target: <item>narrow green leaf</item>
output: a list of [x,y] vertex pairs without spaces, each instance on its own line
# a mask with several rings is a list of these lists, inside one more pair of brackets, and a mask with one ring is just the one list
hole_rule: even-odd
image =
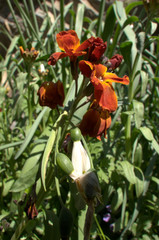
[[120,44],[120,50],[122,54],[122,55],[124,58],[125,63],[126,63],[129,68],[129,72],[130,70],[132,65],[131,60],[132,43],[131,41],[126,41]]
[[134,162],[135,166],[136,166],[140,167],[142,162],[143,155],[143,151],[142,146],[139,142],[135,150],[134,157]]
[[26,49],[27,46],[26,41],[23,33],[21,29],[21,27],[18,21],[17,20],[17,16],[16,16],[13,8],[10,0],[7,0],[8,5],[12,14],[14,21],[16,24],[16,26],[20,34],[21,39],[22,39],[23,45]]
[[145,45],[145,39],[146,35],[145,37],[145,32],[141,32],[137,35],[138,41],[137,47],[138,47],[140,53],[142,53],[144,49]]
[[122,208],[121,215],[120,229],[122,229],[124,225],[124,221],[126,213],[127,199],[127,187],[125,183],[123,198]]
[[54,145],[56,134],[57,130],[61,120],[62,120],[63,117],[67,116],[67,112],[65,111],[64,110],[63,114],[61,114],[55,123],[52,130],[46,145],[42,160],[41,169],[41,177],[44,189],[46,191],[45,181],[47,165],[49,158],[49,156]]
[[155,149],[158,154],[159,154],[159,145],[155,139],[152,141],[152,147]]
[[32,150],[29,157],[26,161],[22,169],[21,174],[22,175],[31,170],[38,162],[43,153],[46,143],[37,143]]
[[126,11],[127,15],[134,7],[140,6],[138,5],[143,5],[143,1],[134,1],[136,2],[129,3],[126,7]]
[[30,130],[23,143],[20,148],[15,157],[15,159],[19,158],[20,156],[24,151],[30,142],[34,134],[37,129],[37,128],[43,117],[49,109],[49,111],[51,110],[47,107],[45,107],[41,112],[35,121]]
[[100,8],[98,17],[97,30],[96,35],[99,36],[101,35],[102,27],[103,17],[106,1],[105,0],[101,0],[100,4]]
[[3,182],[4,186],[3,188],[2,195],[3,197],[7,196],[7,195],[11,188],[14,182],[14,179],[12,178],[8,179],[7,179]]
[[78,239],[84,239],[84,233],[83,235],[84,230],[83,232],[84,228],[85,218],[86,217],[87,207],[83,210],[81,210],[79,215],[77,216],[79,216],[78,219],[78,227],[79,225],[78,230]]
[[5,149],[14,147],[22,144],[24,142],[22,141],[18,141],[20,142],[16,142],[10,143],[0,146],[0,151]]
[[3,67],[7,67],[8,64],[10,60],[14,49],[17,45],[19,38],[19,36],[15,36],[12,40],[8,49],[5,60],[3,65],[5,66]]
[[111,207],[112,211],[115,211],[113,212],[117,211],[117,210],[121,205],[123,202],[123,192],[121,188],[118,188],[117,191],[116,191],[111,203]]
[[140,128],[141,125],[144,118],[144,107],[143,103],[135,100],[133,100],[133,108],[135,113],[134,118],[135,116],[135,122],[136,128]]
[[140,127],[140,129],[139,129],[145,138],[149,141],[155,140],[154,139],[153,135],[151,131],[148,127],[143,126],[145,127]]
[[83,23],[84,12],[85,8],[84,4],[78,4],[77,12],[76,13],[76,17],[75,30],[80,40],[81,40],[82,31]]
[[135,188],[137,197],[140,197],[142,195],[144,188],[144,176],[141,169],[137,168],[135,168],[134,172],[135,170],[136,179]]
[[27,73],[21,72],[20,72],[16,78],[16,82],[18,90],[19,90],[19,94],[22,95],[23,94],[24,86],[24,85],[27,81]]
[[54,128],[51,132],[50,136],[46,145],[46,147],[43,155],[41,169],[41,177],[44,188],[45,192],[46,190],[45,182],[46,170],[48,161],[50,153],[53,147],[55,139],[56,134],[56,130]]
[[141,87],[141,96],[144,97],[146,93],[148,81],[149,79],[148,73],[142,70],[141,71],[141,82],[142,80]]
[[113,34],[116,19],[113,8],[112,4],[107,10],[106,15],[104,29],[102,35],[103,42],[104,41],[108,41],[112,36],[112,32]]
[[61,31],[64,31],[65,28],[64,23],[65,25],[64,18],[64,0],[60,0],[60,19],[61,27]]
[[125,160],[125,161],[120,162],[119,164],[122,166],[123,174],[130,183],[135,184],[136,182],[136,177],[134,171],[134,166],[132,164]]

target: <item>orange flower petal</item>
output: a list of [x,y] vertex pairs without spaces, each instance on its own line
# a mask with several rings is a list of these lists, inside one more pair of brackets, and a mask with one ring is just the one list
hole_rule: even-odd
[[90,46],[90,42],[87,40],[86,40],[76,49],[77,53],[78,51],[82,51],[86,49]]
[[22,56],[24,52],[24,50],[22,46],[21,46],[19,47],[21,54]]
[[63,58],[67,56],[68,56],[68,54],[64,52],[55,52],[57,53],[53,53],[49,58],[48,63],[50,65],[55,65],[58,60]]
[[112,83],[107,83],[99,80],[98,78],[94,77],[90,79],[92,80],[91,81],[94,86],[94,96],[100,106],[104,109],[106,109],[110,111],[111,112],[115,111],[117,108],[117,103],[118,105],[117,98],[117,97],[115,93],[114,89],[111,84]]
[[71,30],[67,31],[62,31],[56,35],[56,40],[60,49],[64,51],[65,51],[65,47],[66,47],[71,50],[71,49],[74,50],[78,48],[80,44],[80,43],[79,39],[75,31],[74,30]]
[[107,129],[110,127],[111,123],[111,117],[108,110],[102,110],[102,109],[94,99],[94,101],[90,108],[83,117],[79,127],[83,135],[88,135],[91,137],[95,137],[100,140],[101,140],[101,136],[104,134],[105,139],[106,137]]
[[129,84],[129,77],[125,75],[123,78],[118,77],[116,74],[112,73],[106,72],[103,77],[103,81],[116,82],[121,83],[127,85]]
[[107,130],[110,126],[111,124],[111,115],[110,117],[109,112],[105,111],[103,111],[102,113],[101,111],[100,118],[100,126],[98,130],[97,137],[98,140],[102,140],[101,139],[102,134],[104,134],[105,139],[106,138]]
[[59,80],[55,83],[51,82],[43,82],[43,83],[40,87],[37,94],[39,97],[39,104],[42,106],[47,106],[51,108],[52,109],[56,108],[57,105],[63,106],[64,96],[64,90],[63,85]]
[[95,109],[89,109],[83,117],[82,121],[81,122],[79,127],[83,135],[89,135],[91,137],[96,137],[97,135],[98,130],[100,126],[100,116],[99,112],[94,110]]
[[89,78],[90,77],[93,70],[93,64],[91,62],[82,60],[79,62],[79,66],[80,70],[81,71],[83,75]]
[[102,78],[105,73],[106,73],[107,69],[107,67],[101,64],[96,64],[95,66],[95,70],[94,75],[98,78]]

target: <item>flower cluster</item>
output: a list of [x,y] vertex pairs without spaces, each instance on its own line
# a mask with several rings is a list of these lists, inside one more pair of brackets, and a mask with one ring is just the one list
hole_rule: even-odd
[[[53,53],[50,57],[48,61],[48,65],[55,65],[59,59],[66,57],[70,57],[71,67],[71,71],[74,78],[77,83],[78,79],[78,71],[77,66],[79,66],[80,71],[84,76],[84,80],[89,77],[90,83],[93,87],[93,92],[90,92],[88,98],[91,102],[90,107],[83,117],[83,118],[79,126],[83,135],[88,135],[92,137],[95,137],[100,140],[102,135],[106,138],[107,129],[111,126],[111,118],[110,113],[116,111],[118,104],[117,97],[111,82],[121,83],[126,85],[129,84],[129,79],[126,75],[121,78],[111,71],[117,68],[120,64],[122,60],[122,56],[118,54],[114,55],[111,59],[107,59],[107,58],[103,56],[107,46],[107,43],[100,38],[91,37],[80,44],[80,41],[75,31],[73,30],[63,31],[57,34],[56,38],[59,48],[63,51]],[[48,106],[53,109],[58,105],[62,106],[64,98],[64,94],[62,82],[52,83],[44,82],[40,88],[38,92],[39,98],[39,102],[41,106]],[[78,63],[77,58],[82,55],[84,59],[80,61],[78,65],[76,64]]]
[[36,51],[34,47],[33,46],[30,50],[28,49],[24,50],[22,46],[19,47],[21,55],[24,59],[25,61],[29,63],[30,62],[34,62],[37,57],[39,53],[39,51]]

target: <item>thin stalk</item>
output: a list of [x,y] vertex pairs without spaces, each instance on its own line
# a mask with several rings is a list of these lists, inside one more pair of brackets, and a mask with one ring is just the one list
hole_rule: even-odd
[[106,239],[110,240],[107,236],[106,238],[101,227],[95,214],[94,213],[94,218],[97,225],[99,231],[102,238],[102,240],[106,240]]
[[39,28],[37,20],[35,13],[35,10],[34,5],[32,0],[29,0],[30,4],[31,10],[32,15],[35,28],[37,34],[37,36],[39,32]]
[[64,206],[64,204],[62,200],[60,189],[60,185],[59,180],[57,176],[58,175],[57,172],[57,167],[56,158],[57,154],[59,151],[58,152],[58,147],[60,139],[62,127],[60,126],[58,129],[56,144],[55,146],[54,159],[55,175],[55,182],[57,194],[60,202],[61,206]]
[[[128,96],[129,104],[130,104],[128,110],[129,111],[131,111],[132,107],[131,105],[134,95],[134,90],[133,88],[136,71],[136,68],[138,63],[139,57],[139,56],[138,52],[134,61],[130,76],[130,80]],[[131,115],[128,115],[127,118],[125,129],[126,145],[125,144],[126,148],[126,153],[128,161],[131,161],[132,157],[131,156],[132,151],[131,150],[132,146],[131,145]]]
[[61,14],[60,21],[61,27],[61,31],[64,31],[64,0],[60,0],[60,16]]
[[28,86],[28,100],[27,98],[28,102],[28,110],[29,124],[31,127],[32,123],[32,109],[31,94],[31,89],[30,85],[31,77],[31,64],[28,64],[28,75],[27,80],[28,78],[28,84],[27,82]]
[[102,0],[100,5],[100,9],[99,13],[98,22],[96,35],[99,36],[101,35],[102,21],[103,16],[104,12],[105,6],[106,1],[104,0]]
[[11,4],[10,0],[7,0],[8,5],[12,14],[14,21],[15,22],[21,37],[23,44],[24,48],[27,48],[27,46],[23,33],[19,24],[16,17],[13,9]]

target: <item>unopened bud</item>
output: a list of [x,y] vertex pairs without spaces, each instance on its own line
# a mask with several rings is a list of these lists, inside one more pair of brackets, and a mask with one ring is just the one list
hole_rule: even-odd
[[56,158],[57,162],[60,167],[66,174],[70,175],[73,171],[74,170],[73,167],[71,160],[64,154],[62,153],[58,153]]
[[96,204],[97,200],[100,201],[101,194],[100,193],[100,188],[98,179],[94,171],[91,171],[86,173],[76,180],[77,187],[82,196],[88,205],[93,202]]
[[71,129],[71,133],[70,131],[72,141],[80,141],[82,137],[80,129],[76,127],[76,128]]

